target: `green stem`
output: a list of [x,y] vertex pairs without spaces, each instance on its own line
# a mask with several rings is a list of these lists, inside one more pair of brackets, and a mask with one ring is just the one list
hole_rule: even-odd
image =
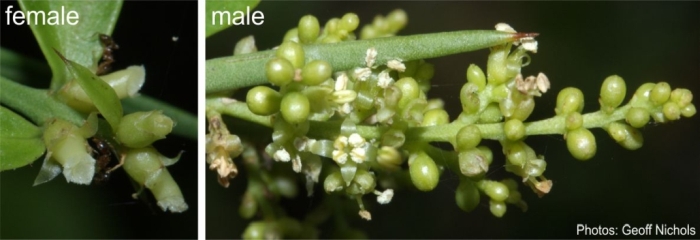
[[51,77],[51,73],[45,62],[36,59],[23,56],[11,50],[0,47],[0,72],[2,76],[17,82],[24,84],[29,84],[38,79],[47,79],[41,83],[45,83],[47,86]]
[[[429,142],[433,141],[448,142],[460,129],[468,124],[456,121],[447,125],[424,127],[418,127],[409,129],[406,134],[407,141],[417,140]],[[562,134],[566,133],[565,116],[556,116],[554,117],[533,122],[525,123],[526,136],[535,135],[541,135]],[[583,127],[588,129],[593,128],[601,128],[612,122],[625,119],[625,115],[631,106],[628,104],[617,109],[610,114],[599,111],[588,113],[583,115]],[[488,124],[476,124],[480,131],[482,139],[502,140],[506,137],[503,128],[504,123],[492,123]]]
[[24,86],[0,76],[0,103],[9,107],[16,111],[21,113],[32,121],[38,125],[42,125],[48,120],[52,118],[58,117],[77,125],[82,125],[85,119],[82,115],[66,105],[52,97],[47,90],[36,89]]
[[[367,49],[374,47],[378,54],[374,65],[383,65],[390,60],[397,59],[407,61],[432,58],[478,50],[510,42],[529,35],[521,33],[508,33],[492,30],[465,30],[460,31],[413,35],[409,36],[400,36],[326,44],[313,44],[304,46],[305,58],[307,62],[316,59],[322,59],[329,62],[335,71],[342,71],[365,65],[365,58]],[[267,83],[264,66],[271,59],[276,55],[274,49],[255,53],[211,59],[206,61],[206,92],[210,93],[235,89]]]

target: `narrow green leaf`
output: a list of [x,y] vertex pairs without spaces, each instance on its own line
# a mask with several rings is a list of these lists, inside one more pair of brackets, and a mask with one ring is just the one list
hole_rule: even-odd
[[41,156],[45,150],[45,146],[41,138],[42,131],[37,127],[19,115],[4,107],[0,107],[0,171],[9,169],[13,169],[24,166],[32,162]]
[[[249,10],[251,14],[252,12],[259,2],[259,0],[206,0],[206,10],[205,14],[206,36],[208,37],[212,35],[234,25],[229,25],[226,21],[228,20],[227,16],[230,16],[232,20],[234,17],[240,15],[234,15],[235,12],[241,12],[247,15]],[[215,20],[214,18],[214,11],[218,11],[225,12],[223,16],[223,23],[222,25],[218,14]],[[212,21],[217,20],[216,23]]]
[[119,98],[113,88],[107,83],[95,75],[92,71],[81,65],[65,58],[61,53],[55,50],[57,54],[65,63],[73,77],[91,100],[92,100],[95,106],[112,127],[112,129],[116,129],[123,115],[123,109]]
[[[513,41],[531,35],[524,33],[509,33],[492,30],[466,30],[460,31],[390,37],[326,44],[304,45],[305,58],[306,62],[318,59],[322,59],[329,62],[332,66],[334,71],[342,71],[365,65],[366,50],[373,47],[377,50],[376,66],[385,64],[390,60],[398,59],[405,61],[433,58],[483,49]],[[209,93],[240,88],[267,83],[265,72],[265,64],[276,55],[274,50],[212,59],[206,61],[206,92]]]
[[51,89],[56,90],[70,79],[70,74],[66,69],[59,58],[53,53],[52,48],[65,53],[67,58],[94,71],[102,54],[102,47],[99,40],[98,33],[111,35],[117,20],[123,1],[79,1],[71,0],[55,1],[37,0],[31,1],[25,0],[18,3],[25,13],[32,11],[42,11],[48,15],[53,11],[59,14],[67,14],[71,11],[75,11],[79,16],[77,25],[70,25],[67,21],[62,24],[51,25],[31,22],[29,24],[53,73]]

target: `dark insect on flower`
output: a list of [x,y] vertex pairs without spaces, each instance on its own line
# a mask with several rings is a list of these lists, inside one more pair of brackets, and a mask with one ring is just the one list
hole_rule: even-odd
[[107,73],[111,70],[111,64],[114,62],[113,51],[120,48],[113,40],[110,36],[103,34],[99,34],[99,38],[101,43],[103,47],[103,54],[102,61],[99,65],[97,70],[96,75],[103,75]]
[[92,156],[96,159],[95,168],[95,172],[92,183],[95,184],[102,184],[108,181],[112,170],[117,168],[120,165],[116,151],[109,142],[101,138],[97,137],[91,137],[89,143],[93,149],[92,152]]

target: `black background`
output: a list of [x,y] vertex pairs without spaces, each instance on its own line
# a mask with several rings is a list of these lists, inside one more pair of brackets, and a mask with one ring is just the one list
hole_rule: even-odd
[[[130,198],[134,190],[124,170],[112,173],[112,178],[105,186],[82,186],[66,183],[62,175],[52,181],[36,187],[31,187],[41,165],[41,160],[20,169],[0,173],[0,238],[197,238],[197,141],[171,135],[167,139],[156,142],[154,146],[166,156],[174,156],[181,150],[185,151],[179,162],[167,168],[181,189],[190,209],[183,213],[163,213],[153,200],[150,204]],[[146,70],[146,81],[140,93],[162,100],[196,115],[197,105],[197,1],[157,2],[125,1],[112,36],[121,48],[114,53],[116,61],[111,69],[116,70],[132,65],[143,64]],[[45,62],[44,58],[28,26],[6,26],[3,12],[1,46]],[[47,88],[50,76],[37,80],[42,88]],[[9,3],[14,6],[13,10],[19,9],[18,3],[2,1],[3,11]],[[179,37],[175,43],[172,39],[173,35]],[[150,197],[150,191],[143,192]]]
[[[255,9],[264,12],[266,22],[261,26],[237,26],[207,38],[207,59],[231,55],[234,44],[242,37],[254,34],[259,50],[269,49],[279,44],[287,30],[296,26],[300,17],[313,13],[323,25],[327,20],[352,11],[360,16],[361,26],[371,21],[376,14],[385,14],[396,8],[403,8],[409,15],[409,24],[400,34],[404,35],[422,33],[471,29],[492,29],[497,22],[506,22],[521,32],[539,32],[539,52],[531,55],[533,64],[523,69],[523,75],[535,75],[540,71],[546,73],[552,83],[552,90],[536,101],[537,106],[529,121],[552,117],[557,92],[567,86],[579,87],[585,94],[585,113],[598,110],[597,98],[602,81],[609,75],[618,74],[626,80],[629,98],[638,86],[646,82],[668,81],[672,87],[684,87],[700,95],[700,15],[698,2],[420,2],[391,1],[385,2],[326,2],[310,1],[296,2],[264,1]],[[623,237],[621,229],[626,222],[638,228],[648,224],[675,224],[680,227],[689,224],[700,235],[700,116],[657,126],[650,124],[641,130],[645,138],[644,148],[636,151],[628,151],[619,146],[601,129],[593,129],[598,145],[597,156],[586,162],[576,161],[568,152],[561,136],[530,136],[526,142],[539,154],[544,154],[549,164],[545,176],[555,181],[551,193],[540,199],[528,189],[520,189],[530,208],[525,214],[512,206],[501,220],[492,216],[485,200],[473,213],[463,213],[454,202],[454,191],[458,184],[458,178],[451,174],[443,175],[437,189],[428,193],[411,190],[398,190],[390,204],[380,206],[368,195],[364,203],[370,202],[373,221],[366,222],[351,212],[347,217],[353,226],[362,229],[372,238],[577,238],[576,225],[616,227],[618,235],[609,237]],[[227,190],[218,186],[213,173],[207,172],[207,238],[238,238],[248,222],[237,217],[241,194],[246,187],[243,174]],[[458,95],[469,63],[477,63],[484,69],[488,50],[429,60],[437,69],[429,97],[443,97],[452,119],[461,111]],[[297,200],[283,202],[291,214],[298,218],[313,208],[320,199],[301,196]],[[490,142],[496,156],[489,174],[494,180],[514,176],[500,167],[504,161],[499,145]],[[323,228],[322,237],[330,237],[330,228]],[[665,236],[642,236],[661,238]]]

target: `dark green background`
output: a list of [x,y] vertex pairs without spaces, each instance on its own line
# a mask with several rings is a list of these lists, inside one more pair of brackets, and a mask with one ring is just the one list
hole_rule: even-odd
[[[36,187],[31,187],[43,161],[43,157],[29,166],[0,173],[0,238],[68,239],[83,238],[97,239],[110,238],[197,238],[197,145],[196,141],[170,135],[164,140],[157,141],[153,146],[166,156],[174,156],[181,150],[185,151],[180,161],[167,168],[180,187],[190,210],[180,214],[163,213],[154,201],[147,203],[130,198],[134,190],[124,170],[115,171],[107,184],[102,186],[83,186],[67,183],[62,175],[49,182]],[[197,1],[183,1],[166,3],[125,1],[112,37],[121,48],[114,53],[116,62],[112,65],[114,70],[125,68],[130,65],[143,64],[146,70],[146,81],[140,93],[165,101],[196,115],[197,103]],[[28,26],[5,26],[6,15],[3,11],[1,46],[45,62],[44,58]],[[49,76],[38,76],[32,86],[46,88],[50,80]],[[13,4],[15,10],[19,9],[17,2],[2,1],[2,10],[9,4]],[[40,69],[24,69],[30,73],[37,74]],[[173,36],[179,36],[177,43],[172,41]],[[150,192],[144,191],[145,196],[151,196]]]
[[[585,94],[585,113],[599,109],[597,101],[600,84],[608,75],[617,74],[627,80],[628,98],[641,83],[667,81],[673,87],[688,88],[700,96],[700,2],[688,2],[418,2],[393,1],[387,2],[326,2],[312,1],[296,2],[263,2],[256,8],[266,14],[263,26],[234,27],[207,39],[207,59],[230,55],[235,43],[244,36],[254,35],[259,49],[269,49],[279,44],[286,30],[294,27],[302,15],[313,14],[323,23],[332,17],[340,17],[347,12],[356,12],[360,17],[362,26],[378,14],[385,14],[396,8],[403,8],[409,15],[409,24],[400,35],[470,29],[492,29],[497,22],[506,22],[521,32],[539,32],[539,53],[531,55],[533,64],[523,69],[523,74],[531,76],[543,71],[552,83],[552,90],[536,101],[537,106],[529,121],[552,117],[557,92],[568,85],[580,88]],[[398,190],[391,204],[382,206],[372,203],[373,221],[367,222],[354,215],[348,215],[353,225],[365,230],[371,238],[576,238],[576,223],[617,228],[618,237],[624,237],[620,229],[626,222],[638,228],[648,223],[690,225],[700,235],[700,116],[658,126],[651,124],[641,130],[645,138],[644,148],[631,152],[620,147],[601,129],[593,129],[598,145],[598,155],[585,163],[571,157],[561,136],[539,136],[527,138],[527,142],[539,154],[544,154],[549,165],[545,175],[555,182],[552,192],[539,200],[530,190],[520,188],[531,209],[524,214],[512,206],[501,220],[490,215],[486,200],[473,213],[463,213],[454,203],[454,190],[458,184],[458,178],[447,173],[433,192],[425,193],[412,190]],[[218,185],[212,172],[207,172],[207,238],[238,238],[247,223],[237,216],[238,205],[245,185],[243,176],[234,180],[231,188],[225,189]],[[437,69],[430,97],[443,97],[453,119],[460,110],[458,94],[468,65],[473,62],[484,68],[488,50],[428,60]],[[293,214],[300,216],[318,203],[318,198],[302,198],[283,202]],[[491,144],[496,156],[489,175],[496,179],[514,176],[499,166],[505,161],[496,144]],[[373,202],[373,197],[366,197],[364,202]],[[329,237],[327,228],[323,236]]]

